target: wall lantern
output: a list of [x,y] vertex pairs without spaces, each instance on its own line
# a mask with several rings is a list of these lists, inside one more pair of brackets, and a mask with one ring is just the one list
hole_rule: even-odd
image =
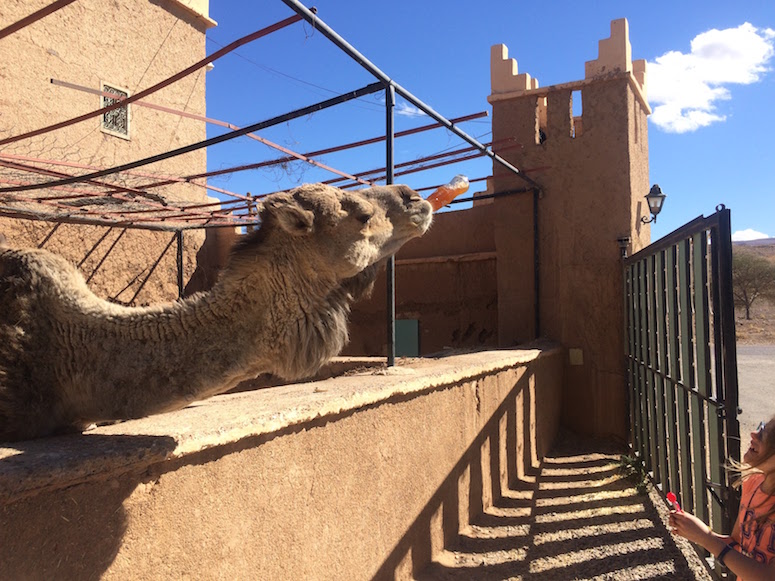
[[645,197],[649,206],[649,210],[652,215],[650,219],[645,216],[641,218],[642,223],[656,222],[657,216],[661,210],[666,196],[657,184],[654,184],[651,188],[649,192]]

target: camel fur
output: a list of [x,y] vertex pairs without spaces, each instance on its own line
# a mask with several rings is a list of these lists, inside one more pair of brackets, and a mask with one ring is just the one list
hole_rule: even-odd
[[405,242],[426,232],[432,220],[432,206],[407,186],[383,186],[348,192],[317,183],[266,197],[260,213],[262,226],[236,245],[214,288],[174,303],[129,308],[102,300],[92,293],[77,270],[64,259],[43,249],[14,250],[0,242],[0,441],[20,440],[82,429],[92,423],[135,418],[177,409],[227,390],[264,372],[292,380],[312,375],[331,357],[339,353],[348,339],[347,322],[351,303],[371,289],[380,261],[395,253]]

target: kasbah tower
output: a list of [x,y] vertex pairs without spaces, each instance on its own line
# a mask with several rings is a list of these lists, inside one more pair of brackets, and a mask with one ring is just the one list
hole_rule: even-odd
[[[563,402],[563,424],[581,432],[625,438],[627,417],[624,342],[622,252],[635,253],[650,242],[650,227],[640,219],[649,215],[644,196],[649,192],[647,116],[651,113],[646,98],[646,61],[632,61],[627,19],[612,21],[610,38],[599,41],[599,58],[585,63],[585,80],[543,87],[529,73],[519,73],[516,60],[508,58],[508,47],[496,44],[491,50],[491,93],[493,141],[513,139],[523,147],[504,149],[500,155],[520,169],[546,168],[530,174],[541,186],[540,197],[523,196],[519,202],[521,219],[513,226],[532,233],[535,219],[538,255],[537,300],[532,301],[538,311],[536,334],[560,341],[567,349]],[[504,191],[525,185],[519,178],[495,163],[489,191]],[[525,247],[536,250],[528,236],[514,236],[524,258]],[[499,319],[501,343],[508,343],[508,320]],[[581,97],[582,111],[573,111],[574,93]]]

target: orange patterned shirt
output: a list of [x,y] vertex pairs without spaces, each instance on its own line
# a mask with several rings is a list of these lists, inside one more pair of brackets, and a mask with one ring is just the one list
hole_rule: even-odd
[[742,553],[764,564],[770,564],[775,562],[775,518],[771,517],[763,526],[758,526],[754,521],[758,516],[768,513],[775,503],[775,495],[769,495],[761,491],[761,485],[764,480],[764,474],[754,474],[743,481],[739,516],[740,520],[740,549]]

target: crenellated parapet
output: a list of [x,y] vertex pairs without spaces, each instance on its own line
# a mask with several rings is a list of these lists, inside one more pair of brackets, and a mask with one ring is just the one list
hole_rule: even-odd
[[539,85],[537,78],[533,78],[527,73],[518,74],[518,64],[516,60],[508,57],[508,48],[503,44],[499,44],[491,46],[491,91],[493,95],[500,94],[509,94],[522,93],[531,90],[537,89]]
[[598,59],[585,62],[585,79],[594,79],[617,73],[631,73],[640,86],[644,96],[646,92],[646,60],[632,61],[632,48],[629,39],[629,27],[627,19],[623,18],[610,22],[611,34],[609,38],[603,39],[598,42]]
[[[645,60],[632,60],[632,50],[629,38],[628,22],[625,18],[611,21],[611,36],[598,42],[598,58],[585,63],[585,78],[581,80],[555,85],[540,87],[537,79],[526,72],[519,73],[517,60],[508,56],[508,48],[503,44],[498,44],[491,47],[491,94],[487,97],[490,103],[531,95],[537,98],[545,98],[555,92],[572,91],[581,91],[588,86],[604,80],[627,79],[647,116],[651,112],[646,97],[646,82],[647,76]],[[545,117],[546,102],[539,99],[536,104],[540,115]],[[581,131],[573,130],[573,136],[577,136]],[[581,126],[581,118],[577,116],[579,122],[575,125]]]
[[[580,137],[589,128],[596,128],[599,134],[601,127],[612,124],[611,107],[587,107],[587,102],[600,102],[601,98],[611,98],[610,91],[603,88],[612,81],[622,86],[628,85],[643,114],[647,115],[651,112],[646,99],[646,60],[632,61],[627,19],[612,20],[610,37],[599,41],[598,58],[585,63],[585,79],[543,87],[539,86],[538,80],[526,72],[519,73],[517,60],[508,57],[508,48],[502,44],[494,45],[491,49],[491,93],[487,100],[492,104],[509,102],[508,109],[512,111],[510,123],[512,135],[524,144],[556,146],[558,136],[573,139]],[[583,111],[575,110],[582,102],[586,103]]]
[[611,37],[598,41],[598,59],[585,63],[585,78],[591,78],[615,72],[632,72],[631,45],[629,41],[629,27],[626,19],[619,19],[611,22]]

